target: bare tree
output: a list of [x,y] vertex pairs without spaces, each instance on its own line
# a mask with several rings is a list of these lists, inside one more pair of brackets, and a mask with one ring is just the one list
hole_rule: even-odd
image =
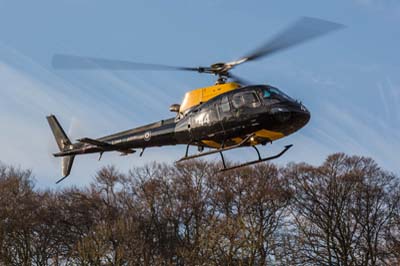
[[324,164],[319,167],[314,167],[304,164],[293,164],[285,171],[285,175],[292,181],[292,188],[296,191],[292,207],[292,217],[297,234],[297,254],[301,254],[301,258],[297,262],[303,265],[381,265],[387,263],[389,255],[385,246],[385,230],[394,216],[398,199],[398,184],[394,175],[381,170],[372,159],[354,156],[350,157],[343,154],[336,154],[328,157]]
[[217,209],[218,217],[220,224],[218,230],[220,237],[218,242],[220,246],[220,252],[219,257],[224,258],[227,264],[234,265],[238,263],[246,265],[265,265],[269,263],[277,264],[274,252],[278,247],[279,241],[276,234],[284,221],[284,217],[291,198],[291,193],[284,179],[280,175],[278,169],[274,166],[269,164],[254,167],[241,169],[227,174],[214,176],[214,193],[212,198]]
[[85,188],[73,187],[57,191],[42,191],[35,188],[31,172],[0,164],[0,265],[345,265],[397,265],[400,261],[400,189],[398,177],[379,168],[372,159],[341,154],[335,154],[328,157],[322,166],[316,167],[301,163],[279,168],[272,164],[261,164],[223,173],[219,173],[219,165],[212,162],[194,161],[177,165],[153,164],[134,169],[127,174],[122,174],[113,166],[100,169],[91,184]]
[[0,216],[2,239],[0,254],[1,259],[5,265],[31,265],[32,261],[32,255],[33,237],[31,233],[31,229],[34,224],[34,212],[37,207],[37,203],[35,197],[31,180],[31,172],[21,170],[11,167],[0,165]]

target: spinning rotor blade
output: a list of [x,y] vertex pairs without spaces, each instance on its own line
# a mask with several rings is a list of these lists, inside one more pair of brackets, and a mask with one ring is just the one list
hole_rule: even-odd
[[155,64],[139,63],[122,60],[115,60],[99,58],[89,57],[84,57],[72,55],[62,54],[57,54],[53,56],[52,63],[53,68],[58,69],[88,69],[86,70],[95,69],[124,70],[169,70],[192,71],[200,72],[204,71],[204,68],[199,68],[183,67]]
[[294,23],[292,25],[269,41],[251,53],[245,56],[238,60],[226,63],[232,67],[243,63],[248,61],[255,60],[265,57],[300,44],[333,31],[338,30],[345,27],[344,25],[320,19],[307,17],[303,17]]
[[320,19],[307,17],[303,17],[259,48],[236,61],[215,63],[208,67],[188,67],[174,66],[155,64],[139,63],[122,60],[115,60],[91,57],[84,57],[72,55],[60,54],[53,55],[52,66],[56,69],[98,69],[121,70],[166,70],[191,71],[216,75],[220,78],[230,78],[241,84],[249,84],[246,81],[229,73],[230,70],[236,66],[248,61],[256,60],[295,46],[333,31],[343,28],[344,25]]
[[230,72],[228,75],[228,78],[232,80],[232,81],[241,85],[246,86],[252,84],[252,83],[247,80],[240,77],[232,74]]

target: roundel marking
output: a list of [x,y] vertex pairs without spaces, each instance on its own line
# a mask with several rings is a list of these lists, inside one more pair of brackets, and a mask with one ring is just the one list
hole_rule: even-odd
[[144,139],[145,141],[149,141],[151,138],[151,131],[147,131],[144,135]]

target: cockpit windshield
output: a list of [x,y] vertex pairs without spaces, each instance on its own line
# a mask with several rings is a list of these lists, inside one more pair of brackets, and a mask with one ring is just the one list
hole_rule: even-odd
[[274,87],[270,86],[266,87],[268,88],[263,88],[263,98],[271,98],[271,97],[276,95],[280,96],[285,99],[289,101],[294,101],[291,97],[287,95],[278,89]]

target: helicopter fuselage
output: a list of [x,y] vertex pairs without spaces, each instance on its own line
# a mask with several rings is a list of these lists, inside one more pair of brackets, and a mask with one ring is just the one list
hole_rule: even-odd
[[151,147],[182,144],[193,145],[201,147],[218,148],[225,147],[239,143],[250,134],[254,135],[246,144],[247,146],[267,143],[291,134],[304,126],[310,120],[310,113],[301,103],[292,99],[274,87],[263,85],[257,85],[239,88],[221,94],[206,102],[193,107],[182,113],[178,113],[176,117],[164,120],[144,126],[121,132],[94,140],[88,139],[82,139],[80,143],[73,144],[71,149],[54,154],[56,156],[63,156],[111,151],[119,151],[122,155],[132,153],[137,149],[143,149]]

